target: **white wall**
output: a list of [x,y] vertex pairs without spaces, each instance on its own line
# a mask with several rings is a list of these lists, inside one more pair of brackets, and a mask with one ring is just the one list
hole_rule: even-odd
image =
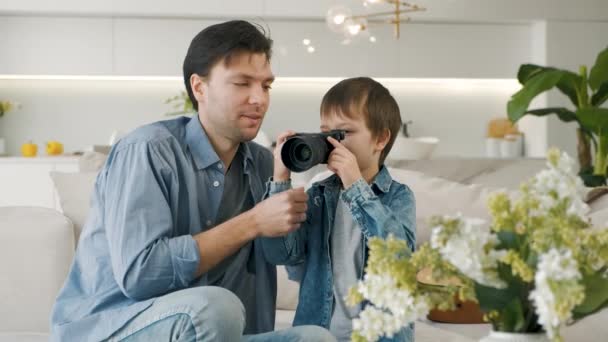
[[[608,46],[608,39],[606,35],[608,31],[608,22],[547,22],[547,56],[546,65],[567,69],[579,73],[579,65],[586,65],[589,72],[595,61],[598,53]],[[547,142],[549,146],[556,146],[566,151],[571,155],[576,155],[576,130],[578,126],[574,123],[563,123],[553,116],[548,119],[547,136]],[[575,108],[564,95],[556,91],[548,93],[547,102],[548,106],[553,107],[563,106],[573,109]]]
[[[81,150],[89,145],[107,143],[113,130],[126,132],[142,124],[168,118],[163,114],[171,109],[162,101],[181,89],[181,83],[177,81],[93,81],[67,80],[0,80],[0,94],[19,100],[25,106],[20,112],[10,113],[0,120],[0,136],[6,137],[9,154],[18,154],[20,144],[30,140],[40,145],[49,140],[59,140],[64,143],[67,151]],[[415,136],[437,136],[442,140],[437,149],[437,155],[483,156],[483,141],[487,120],[504,114],[504,104],[517,87],[515,81],[467,80],[381,80],[391,91],[399,103],[403,120],[414,120],[410,133]],[[319,106],[321,97],[338,79],[302,80],[284,80],[278,79],[271,92],[271,105],[262,128],[272,138],[286,128],[310,132],[319,130]]]
[[[414,23],[403,26],[401,39],[395,41],[389,26],[376,29],[376,44],[362,38],[349,45],[341,45],[342,37],[331,32],[322,21],[299,21],[269,20],[262,23],[267,25],[274,41],[275,54],[273,59],[274,71],[278,76],[325,77],[341,77],[365,74],[379,77],[512,78],[521,62],[530,58],[530,25],[521,24]],[[192,38],[202,29],[219,21],[215,20],[150,18],[125,18],[0,16],[0,44],[3,48],[0,58],[0,74],[93,75],[162,75],[179,76],[186,51]],[[303,38],[311,39],[317,52],[309,54],[302,42]]]
[[[427,22],[416,21],[403,26],[401,40],[393,40],[390,27],[376,29],[377,44],[361,40],[346,46],[340,44],[341,39],[326,28],[319,8],[330,7],[325,1],[298,2],[298,7],[288,1],[258,0],[249,2],[231,1],[210,5],[207,12],[193,11],[190,16],[179,17],[186,12],[178,12],[194,5],[193,1],[177,1],[173,11],[161,5],[140,6],[139,1],[111,2],[78,2],[63,0],[48,8],[36,1],[7,1],[0,4],[0,75],[160,75],[179,76],[183,57],[191,38],[201,29],[220,20],[212,16],[228,15],[224,11],[234,10],[232,16],[263,13],[270,17],[262,21],[270,28],[275,44],[273,68],[277,76],[316,77],[344,77],[366,75],[377,77],[408,78],[513,79],[520,63],[535,63],[577,69],[580,60],[590,65],[598,51],[607,44],[601,33],[608,31],[608,23],[591,21],[607,19],[606,2],[586,0],[574,6],[561,0],[549,3],[539,0],[524,11],[517,1],[499,4],[494,0],[481,3],[477,0],[438,2],[429,0],[426,4],[435,8],[427,14]],[[9,153],[17,153],[19,144],[30,138],[40,142],[50,139],[63,140],[70,151],[95,143],[105,143],[113,129],[128,130],[138,125],[162,118],[167,108],[161,102],[181,89],[180,82],[135,81],[15,81],[0,77],[0,96],[21,102],[23,109],[0,120],[0,135],[8,139]],[[454,84],[413,83],[393,86],[405,116],[415,121],[412,131],[417,135],[435,135],[448,142],[439,147],[438,154],[484,155],[480,145],[487,119],[504,115],[507,99],[518,87],[511,84],[478,87],[466,81],[450,91]],[[277,117],[307,129],[316,129],[316,114],[319,101],[328,84],[322,82],[313,86],[303,81],[275,87],[272,106],[264,128],[274,135],[283,127]],[[574,152],[574,129],[551,118],[526,118],[520,123],[526,134],[527,155],[541,157],[551,144]],[[560,95],[540,96],[535,103],[538,107],[559,104]],[[314,54],[307,53],[301,42],[303,38],[310,38],[317,49]],[[530,21],[543,16],[583,21]],[[502,11],[490,16],[491,4]],[[448,19],[449,8],[454,14],[453,20]]]
[[[521,60],[531,59],[530,24],[415,23],[404,26],[401,40],[394,40],[389,29],[378,32],[376,44],[362,40],[346,46],[319,21],[301,21],[267,20],[274,42],[273,70],[278,77],[347,77],[364,75],[395,78],[459,78],[465,81],[397,81],[390,85],[402,108],[404,119],[413,119],[412,134],[437,136],[443,140],[436,153],[470,156],[482,156],[486,122],[490,119],[505,115],[505,104],[517,87],[511,82],[483,82],[475,80],[513,78]],[[11,34],[0,36],[0,46],[8,47],[0,57],[0,74],[51,75],[160,75],[179,76],[183,57],[191,39],[201,28],[218,21],[168,18],[129,18],[0,16],[0,29]],[[8,153],[17,154],[19,146],[30,138],[39,144],[51,139],[63,141],[68,151],[79,150],[88,145],[105,143],[114,129],[129,130],[141,124],[164,118],[163,113],[170,109],[161,102],[183,88],[180,81],[97,81],[13,80],[0,78],[0,95],[19,102],[23,105],[19,113],[12,113],[0,120],[0,135],[7,139]],[[316,131],[318,127],[318,107],[323,93],[337,80],[325,81],[300,79],[273,86],[273,101],[264,128],[272,137],[285,128]],[[317,51],[310,55],[301,43],[303,38],[311,39]]]

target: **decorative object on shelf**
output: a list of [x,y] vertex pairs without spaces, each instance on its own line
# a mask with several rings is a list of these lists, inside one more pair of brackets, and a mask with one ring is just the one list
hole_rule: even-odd
[[[348,39],[369,31],[369,26],[374,23],[387,23],[394,26],[394,35],[397,40],[400,36],[400,28],[401,24],[410,20],[406,13],[425,11],[426,9],[417,5],[398,0],[364,0],[365,7],[381,3],[395,7],[392,11],[387,11],[358,15],[352,15],[351,10],[345,6],[339,5],[330,8],[327,13],[326,18],[327,24],[332,31],[343,34]],[[369,41],[375,42],[376,38],[372,36]]]
[[181,91],[179,94],[169,98],[164,101],[165,104],[172,104],[173,111],[164,114],[168,116],[183,115],[190,115],[196,113],[192,103],[186,91]]
[[50,141],[46,143],[46,151],[47,155],[51,156],[55,156],[63,154],[64,150],[63,144],[57,141]]
[[409,135],[408,126],[412,125],[412,121],[408,121],[403,123],[401,133],[396,139],[387,158],[393,160],[412,160],[429,159],[434,151],[440,139],[433,137],[418,137],[414,138]]
[[517,125],[512,123],[508,118],[499,118],[491,120],[488,124],[487,136],[485,142],[486,157],[491,158],[517,158],[523,156],[523,134],[518,130]]
[[38,146],[30,141],[31,142],[24,143],[21,147],[21,152],[22,156],[27,157],[33,157],[37,156]]
[[388,156],[391,160],[411,160],[430,159],[431,156],[439,142],[439,139],[435,137],[418,137],[414,138],[410,137],[398,136],[395,141],[393,146]]
[[[593,227],[588,216],[590,208],[584,201],[585,187],[575,171],[575,161],[557,149],[548,151],[547,167],[522,184],[517,194],[500,191],[493,193],[488,200],[491,222],[459,215],[431,218],[433,228],[430,240],[412,253],[406,241],[389,237],[386,241],[375,237],[369,241],[369,258],[364,279],[349,291],[349,304],[356,304],[365,300],[370,303],[353,322],[353,341],[376,341],[382,336],[389,336],[428,314],[431,309],[449,310],[455,308],[455,299],[478,302],[486,320],[490,322],[495,332],[515,333],[511,336],[544,332],[549,339],[560,340],[560,328],[608,307],[608,228]],[[417,275],[424,269],[429,269],[433,279],[448,284],[445,286],[430,286],[418,281]],[[498,334],[494,333],[484,341],[495,341]],[[450,285],[451,279],[456,279],[459,285]],[[501,341],[520,341],[514,338]]]
[[[578,74],[571,71],[529,64],[521,65],[518,72],[518,80],[523,85],[522,89],[513,95],[507,106],[508,115],[512,122],[516,122],[525,115],[545,116],[551,114],[556,114],[561,121],[577,123],[579,173],[587,186],[596,186],[606,184],[608,160],[608,108],[600,108],[608,98],[608,47],[599,53],[594,65],[588,74],[587,66],[581,66]],[[536,96],[557,87],[561,93],[567,96],[574,106],[576,110],[571,110],[565,107],[555,107],[529,110],[530,103]],[[591,155],[591,150],[595,150],[595,159]]]
[[[4,100],[0,100],[0,118],[2,118],[5,114],[9,112],[17,109],[20,108],[20,104],[16,102],[8,101]],[[6,146],[5,141],[3,137],[0,137],[0,156],[6,155]]]

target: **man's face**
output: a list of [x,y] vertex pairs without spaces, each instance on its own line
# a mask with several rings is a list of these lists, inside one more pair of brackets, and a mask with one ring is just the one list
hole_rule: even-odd
[[367,126],[364,119],[363,114],[359,113],[353,118],[348,117],[339,112],[334,111],[321,116],[321,124],[320,128],[322,132],[328,132],[335,129],[341,129],[346,131],[345,138],[340,143],[344,145],[356,158],[362,175],[368,171],[372,171],[378,168],[379,157],[384,145],[372,136],[371,132]]
[[199,103],[199,115],[206,130],[211,131],[216,135],[236,143],[251,140],[255,138],[260,128],[264,117],[269,105],[269,97],[270,87],[274,79],[270,66],[264,53],[254,54],[244,52],[233,55],[228,65],[222,60],[212,68],[207,78],[200,83],[200,93],[193,89]]

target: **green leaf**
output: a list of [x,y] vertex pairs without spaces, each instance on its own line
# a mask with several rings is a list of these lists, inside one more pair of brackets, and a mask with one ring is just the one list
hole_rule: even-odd
[[493,310],[497,310],[500,311],[510,303],[514,298],[518,298],[518,291],[513,287],[508,287],[504,289],[500,289],[492,287],[481,285],[475,282],[475,289],[476,297],[479,303],[481,309],[485,312],[489,312]]
[[579,119],[579,121],[584,128],[588,130],[593,132],[598,135],[603,135],[608,134],[608,108],[594,108],[592,107],[590,108],[577,109],[576,115]]
[[501,321],[499,325],[502,331],[511,332],[521,332],[524,328],[525,320],[521,303],[520,299],[516,298],[509,303],[500,313]]
[[600,88],[603,83],[608,82],[608,47],[598,54],[596,61],[589,74],[589,84],[591,88],[595,91]]
[[523,290],[523,284],[521,280],[513,276],[510,266],[503,264],[498,264],[498,273],[500,278],[505,281],[507,287],[502,289],[486,286],[476,283],[475,284],[475,293],[481,309],[485,312],[496,310],[501,311],[514,299],[520,297],[520,294]]
[[575,73],[566,70],[562,70],[550,67],[546,67],[530,64],[525,64],[520,66],[518,73],[518,80],[522,85],[529,81],[532,78],[542,73],[553,71],[559,71],[563,73],[563,77],[556,85],[559,90],[568,97],[575,107],[579,107],[579,103],[576,89],[582,87],[583,80],[581,76]]
[[563,71],[553,70],[551,71],[539,72],[525,83],[522,89],[513,95],[507,106],[507,110],[509,118],[514,123],[524,116],[532,100],[538,95],[554,87],[563,76]]
[[501,231],[496,234],[498,235],[497,236],[499,241],[499,246],[498,244],[497,249],[513,249],[517,250],[518,246],[516,233],[515,232],[505,231]]
[[608,278],[603,277],[602,271],[594,274],[588,274],[583,276],[582,282],[585,288],[585,301],[573,309],[573,315],[576,320],[595,312],[607,306],[608,306]]
[[602,105],[607,99],[608,101],[608,82],[606,82],[601,85],[597,91],[592,95],[591,104],[594,106],[598,107]]
[[546,108],[527,111],[526,114],[531,114],[537,116],[543,116],[551,114],[556,114],[561,121],[565,122],[578,121],[575,113],[565,108],[561,107],[549,107],[551,108]]
[[592,187],[605,186],[606,184],[606,179],[604,176],[600,175],[594,175],[593,172],[593,168],[591,168],[591,173],[587,172],[587,171],[578,173],[580,178],[581,178],[583,182],[586,187]]
[[529,79],[536,75],[540,72],[542,72],[548,69],[548,68],[542,66],[531,64],[522,64],[519,69],[517,76],[518,80],[522,85],[526,83]]

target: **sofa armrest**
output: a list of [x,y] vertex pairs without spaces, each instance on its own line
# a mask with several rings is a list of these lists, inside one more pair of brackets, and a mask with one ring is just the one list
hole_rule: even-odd
[[49,331],[49,318],[52,306],[68,272],[74,253],[74,232],[72,222],[56,210],[38,207],[0,207],[0,269],[2,273],[0,281],[0,332],[26,332],[43,333]]

